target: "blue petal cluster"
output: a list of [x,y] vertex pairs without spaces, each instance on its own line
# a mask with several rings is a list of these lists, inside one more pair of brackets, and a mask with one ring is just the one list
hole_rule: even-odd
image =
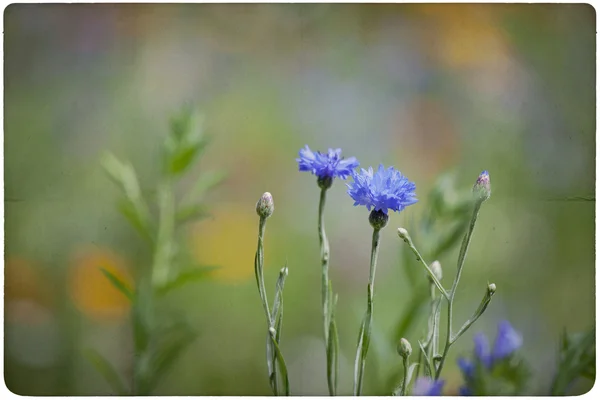
[[413,396],[440,396],[444,384],[444,380],[433,380],[427,377],[419,377],[415,382],[412,393]]
[[386,169],[381,163],[378,169],[375,173],[370,166],[368,170],[362,169],[359,173],[352,171],[353,182],[347,184],[349,188],[348,193],[355,202],[354,205],[365,205],[370,212],[371,208],[377,211],[382,211],[387,215],[388,209],[394,211],[401,211],[407,206],[417,202],[416,196],[414,192],[416,188],[415,184],[402,175],[400,172],[392,167]]
[[297,160],[299,167],[299,171],[309,171],[320,178],[337,178],[345,179],[352,174],[353,170],[360,165],[355,157],[350,157],[344,160],[341,155],[342,149],[329,149],[326,155],[319,152],[314,152],[307,146],[299,151],[299,157]]
[[[456,361],[468,383],[475,378],[476,362],[481,363],[486,369],[491,370],[496,363],[509,357],[522,346],[523,339],[520,333],[516,331],[508,321],[504,320],[499,323],[495,340],[494,345],[491,351],[488,339],[483,333],[477,333],[474,337],[474,350],[475,360],[469,360],[461,357]],[[459,389],[460,395],[468,395],[472,392],[466,385]]]

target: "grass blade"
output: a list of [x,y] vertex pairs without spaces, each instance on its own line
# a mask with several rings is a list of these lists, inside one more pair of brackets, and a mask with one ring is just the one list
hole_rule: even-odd
[[104,378],[106,381],[116,393],[117,395],[122,396],[128,395],[128,393],[120,378],[118,374],[110,363],[99,353],[95,350],[91,349],[87,349],[84,354],[87,359]]
[[111,272],[104,268],[100,268],[101,271],[106,278],[110,281],[113,286],[117,289],[131,301],[133,301],[134,294],[131,288],[123,281],[118,277]]

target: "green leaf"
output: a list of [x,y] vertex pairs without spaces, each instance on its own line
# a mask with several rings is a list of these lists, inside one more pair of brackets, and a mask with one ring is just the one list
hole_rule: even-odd
[[99,353],[95,350],[91,349],[86,349],[84,355],[97,371],[101,374],[117,395],[122,396],[128,395],[128,393],[118,374],[110,363]]
[[270,339],[271,337],[271,342],[273,346],[276,358],[278,362],[278,366],[283,380],[284,386],[284,390],[285,396],[290,396],[290,390],[288,374],[287,367],[284,359],[278,344],[276,340],[274,335],[269,334]]
[[202,204],[194,204],[187,206],[181,207],[176,213],[175,219],[177,223],[183,223],[192,220],[199,220],[204,219],[210,215],[207,210],[206,206]]
[[[276,283],[275,293],[275,297],[271,314],[271,321],[276,324],[277,319],[280,312],[283,313],[283,293],[285,282],[288,272],[287,266],[284,266],[280,271],[278,279]],[[276,332],[279,331],[275,325]]]
[[148,392],[154,389],[161,379],[172,366],[175,361],[188,346],[197,338],[197,334],[185,323],[177,323],[166,330],[162,332],[158,341],[157,348],[153,355],[151,364],[153,368],[148,385]]
[[187,204],[196,202],[202,198],[208,191],[214,188],[220,184],[224,181],[227,175],[224,171],[209,171],[202,174],[198,179],[191,189],[185,196],[182,201],[182,204]]
[[99,268],[104,275],[111,283],[111,284],[123,294],[131,301],[133,300],[134,294],[131,288],[123,281],[118,277],[109,271],[104,268]]
[[152,298],[151,287],[147,280],[144,280],[139,283],[133,303],[132,313],[134,340],[134,344],[137,355],[144,353],[147,350],[150,340],[151,333],[153,329],[154,323],[153,301]]
[[433,369],[431,361],[424,348],[423,343],[419,340],[418,342],[422,355],[425,360],[425,366],[424,370],[425,374],[429,377],[432,377],[434,374],[434,369]]
[[196,157],[207,144],[203,142],[198,144],[188,147],[178,149],[175,153],[170,156],[168,167],[168,172],[173,175],[176,175],[186,171],[192,164],[192,163]]
[[173,290],[181,287],[189,283],[201,281],[209,277],[211,272],[215,270],[221,268],[217,266],[204,266],[192,269],[181,271],[172,279],[162,286],[157,289],[157,293],[159,296],[163,296],[169,293]]

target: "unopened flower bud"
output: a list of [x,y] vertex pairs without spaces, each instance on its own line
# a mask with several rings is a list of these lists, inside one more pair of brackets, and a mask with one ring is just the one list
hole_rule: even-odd
[[319,176],[317,180],[318,186],[322,189],[329,189],[332,185],[333,181],[333,177],[329,176]]
[[436,260],[431,264],[430,268],[439,282],[442,278],[442,268],[440,262]]
[[478,177],[476,182],[473,188],[473,192],[477,199],[482,202],[488,199],[491,195],[491,187],[489,174],[487,170],[484,170]]
[[369,221],[372,227],[377,230],[381,229],[387,225],[389,218],[387,214],[380,210],[373,210],[369,215]]
[[398,235],[402,240],[406,240],[408,237],[408,231],[406,229],[402,228],[398,228],[397,233],[398,231]]
[[274,210],[274,204],[272,195],[268,192],[265,192],[258,201],[256,205],[256,210],[258,215],[262,218],[267,218],[271,216]]
[[491,296],[495,293],[496,289],[496,285],[494,283],[490,283],[488,286],[488,295]]
[[398,353],[401,357],[406,358],[410,356],[412,352],[412,348],[410,343],[407,339],[403,338],[401,338],[397,348]]

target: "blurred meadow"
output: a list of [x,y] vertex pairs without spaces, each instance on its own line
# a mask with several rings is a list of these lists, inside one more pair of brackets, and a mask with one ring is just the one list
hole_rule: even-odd
[[[94,4],[12,4],[4,11],[4,154],[5,214],[4,380],[10,391],[23,395],[110,395],[113,391],[83,355],[89,347],[103,354],[123,377],[131,376],[133,351],[129,302],[100,272],[102,266],[131,284],[153,261],[143,241],[116,208],[120,193],[101,168],[101,157],[109,151],[136,168],[143,194],[151,197],[160,168],[158,161],[171,116],[189,103],[205,115],[205,133],[212,138],[199,163],[176,188],[176,194],[184,193],[201,171],[226,172],[226,179],[205,200],[210,217],[185,224],[177,239],[197,264],[221,266],[207,278],[166,296],[160,307],[184,316],[199,334],[154,389],[156,395],[270,395],[264,355],[265,327],[253,269],[257,229],[256,201],[265,190],[273,194],[276,209],[268,224],[265,240],[266,284],[271,299],[278,270],[287,263],[285,327],[281,346],[288,365],[292,395],[323,395],[327,393],[322,333],[317,212],[319,193],[314,176],[298,172],[297,153],[306,143],[314,150],[342,147],[345,156],[357,156],[362,166],[393,165],[416,184],[419,203],[391,216],[389,226],[383,230],[377,278],[374,336],[367,362],[365,394],[386,394],[381,382],[401,369],[393,330],[411,295],[407,279],[405,259],[396,228],[410,226],[427,210],[427,195],[441,173],[454,171],[459,189],[469,191],[481,170],[489,170],[493,193],[481,212],[455,303],[456,319],[468,318],[489,281],[497,284],[497,293],[485,314],[453,348],[445,371],[445,394],[454,394],[462,381],[455,359],[471,349],[473,332],[482,331],[493,337],[498,320],[507,319],[524,337],[522,352],[533,372],[529,395],[543,394],[555,371],[559,334],[565,329],[582,332],[595,324],[595,202],[578,198],[595,194],[595,11],[591,5],[313,4]],[[351,394],[353,363],[368,274],[371,231],[364,207],[355,207],[340,179],[329,191],[326,225],[331,248],[330,277],[339,296],[337,314],[340,343],[340,394]],[[446,286],[455,272],[457,248],[440,257]],[[425,317],[407,335],[414,347],[425,326]],[[572,395],[589,391],[591,382],[573,386]]]

